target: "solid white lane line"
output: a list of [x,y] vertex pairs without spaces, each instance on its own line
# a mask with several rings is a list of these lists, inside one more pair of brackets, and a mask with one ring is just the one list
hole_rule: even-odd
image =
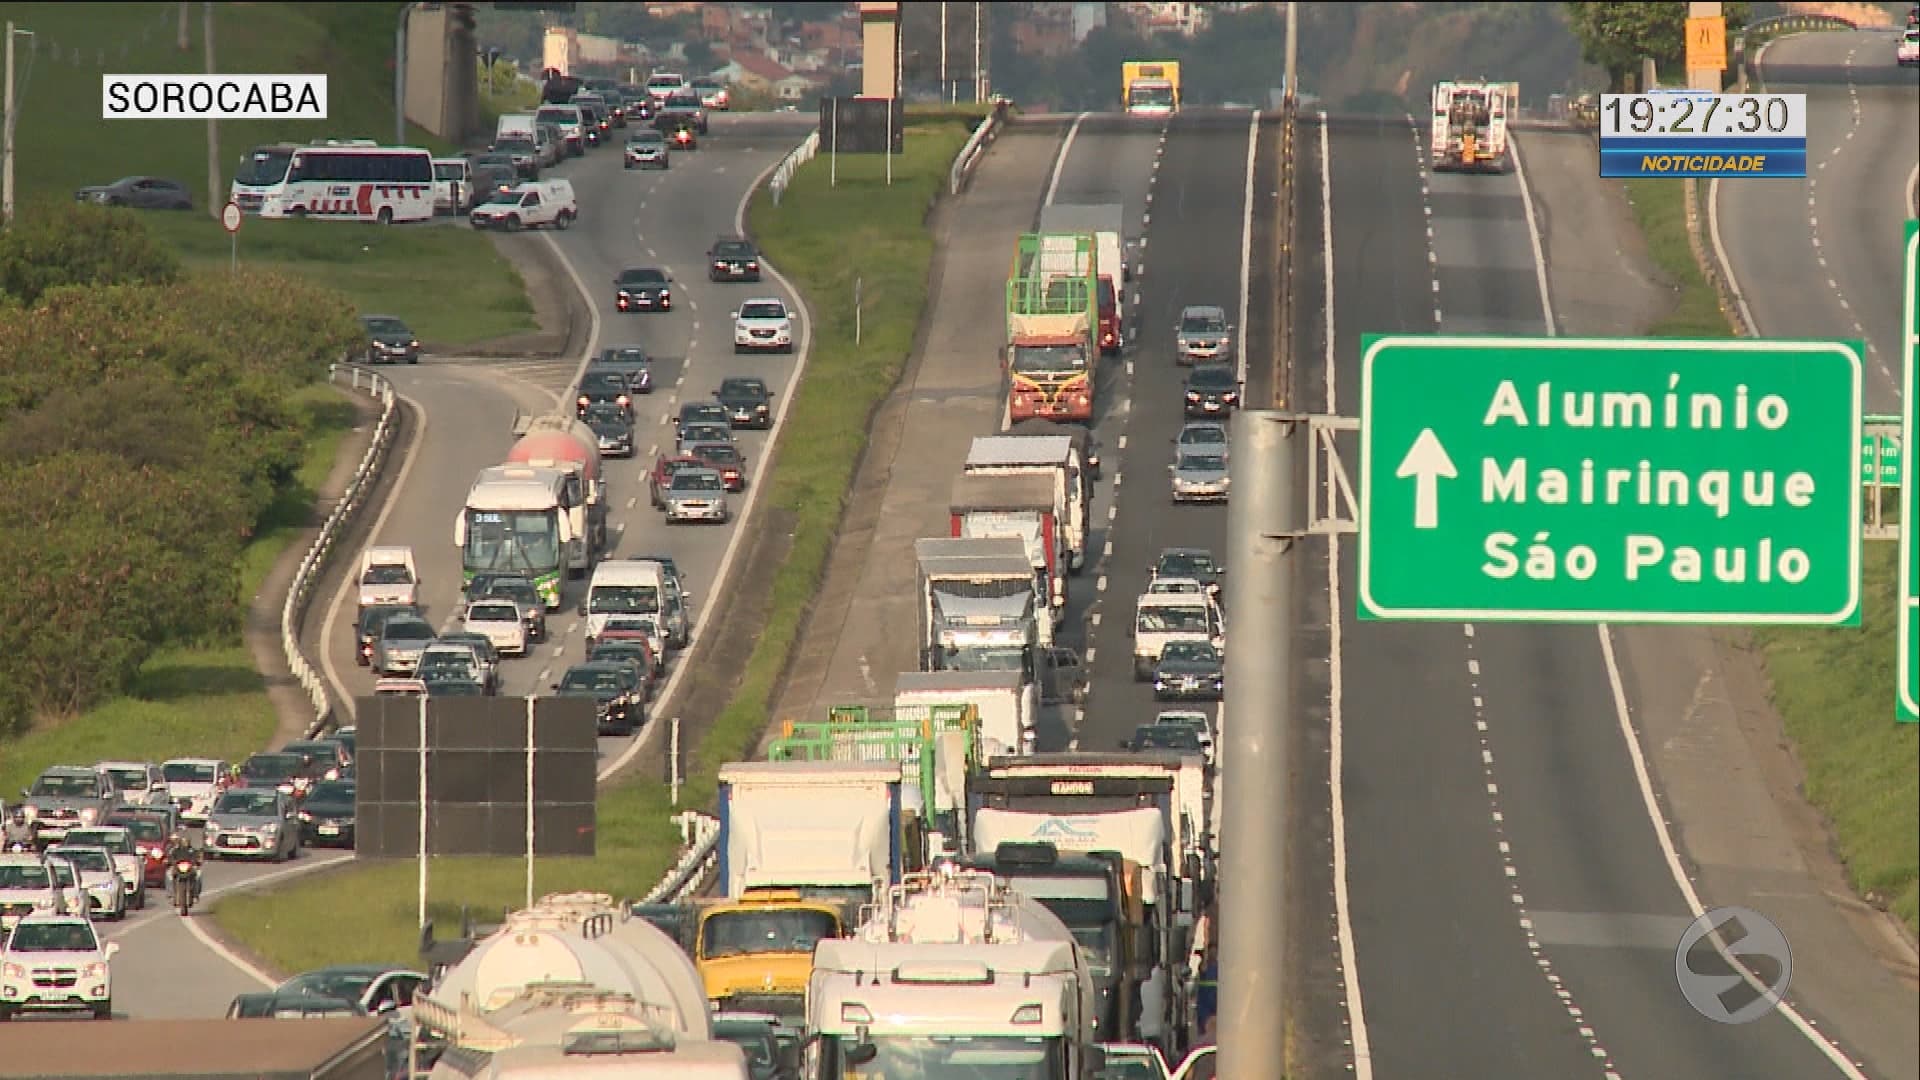
[[1240,288],[1239,321],[1237,327],[1237,377],[1244,393],[1248,367],[1247,335],[1250,304],[1250,286],[1251,234],[1254,192],[1254,179],[1260,118],[1259,110],[1254,110],[1250,118],[1245,167],[1245,185],[1243,195],[1242,252],[1240,267]]
[[1043,205],[1051,206],[1054,202],[1059,184],[1074,141],[1082,123],[1091,113],[1083,112],[1077,115],[1070,126],[1058,152],[1046,191]]

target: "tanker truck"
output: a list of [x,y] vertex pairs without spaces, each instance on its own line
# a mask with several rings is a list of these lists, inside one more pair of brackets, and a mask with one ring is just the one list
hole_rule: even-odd
[[556,469],[568,475],[577,488],[569,510],[574,538],[568,543],[567,566],[569,575],[578,578],[590,571],[599,554],[607,548],[607,508],[598,439],[587,425],[574,417],[547,415],[530,418],[516,417],[514,432],[521,436],[509,452],[505,463]]

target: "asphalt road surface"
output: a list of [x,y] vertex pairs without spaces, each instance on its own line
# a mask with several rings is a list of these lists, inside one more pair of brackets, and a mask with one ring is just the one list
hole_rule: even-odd
[[1758,59],[1766,90],[1808,95],[1808,179],[1717,183],[1713,217],[1721,248],[1761,335],[1775,337],[1841,337],[1863,339],[1869,344],[1864,406],[1871,413],[1896,413],[1900,397],[1901,245],[1903,223],[1914,216],[1916,171],[1920,169],[1920,70],[1894,65],[1895,33],[1885,31],[1812,33],[1777,40]]
[[[1090,703],[1077,736],[1082,749],[1109,751],[1163,709],[1195,706],[1155,703],[1151,684],[1133,680],[1131,626],[1136,598],[1143,593],[1158,553],[1168,547],[1202,547],[1225,559],[1226,505],[1172,505],[1167,469],[1184,416],[1182,389],[1185,370],[1175,363],[1174,340],[1180,308],[1194,304],[1220,305],[1237,325],[1242,320],[1242,251],[1248,246],[1247,171],[1254,116],[1252,112],[1187,110],[1171,119],[1149,175],[1144,272],[1131,286],[1129,380],[1125,398],[1113,403],[1100,431],[1116,476],[1115,516],[1110,525],[1112,549],[1096,583],[1099,621],[1091,628]],[[1127,186],[1139,181],[1112,165],[1092,183],[1118,186],[1131,199]],[[1272,361],[1255,333],[1257,355],[1245,356],[1250,371],[1264,373]],[[1266,386],[1248,386],[1254,401],[1266,401]],[[1244,347],[1247,327],[1236,325],[1236,338]]]
[[[708,284],[703,256],[715,237],[733,232],[736,208],[757,177],[805,138],[806,117],[715,116],[711,137],[665,172],[624,171],[614,148],[575,160],[557,172],[573,180],[584,218],[572,231],[552,234],[597,304],[602,324],[595,346],[638,343],[656,353],[656,394],[639,399],[636,449],[672,439],[669,417],[683,396],[705,397],[726,373],[759,374],[783,397],[798,356],[732,356],[730,311],[747,296],[787,296],[770,277],[758,286]],[[426,608],[436,621],[450,617],[457,605],[461,570],[451,528],[475,473],[503,459],[511,444],[514,413],[550,410],[566,400],[580,365],[576,357],[549,361],[430,360],[418,366],[382,368],[423,417],[410,452],[397,463],[388,504],[377,508],[369,543],[412,545],[419,562]],[[261,989],[261,980],[211,949],[176,916],[155,905],[108,932],[124,946],[115,960],[116,1012],[136,1018],[222,1016],[234,994]],[[667,528],[645,501],[644,471],[653,459],[637,455],[633,462],[609,461],[610,523],[619,556],[664,552],[676,558],[698,602],[710,588],[736,526]],[[370,691],[371,677],[353,663],[353,593],[323,591],[302,639],[343,701]],[[573,613],[585,583],[570,581],[565,604],[548,617],[553,641],[527,658],[505,661],[503,693],[534,693],[582,656],[580,621]],[[677,309],[669,314],[618,315],[606,284],[626,265],[663,265],[676,272]],[[205,897],[286,877],[346,856],[309,852],[293,864],[210,863]],[[738,437],[755,470],[761,465],[766,434],[741,432]],[[603,739],[602,761],[613,760],[631,739]],[[734,497],[735,521],[746,503]]]
[[[1739,1027],[1714,1023],[1688,1006],[1675,981],[1675,947],[1689,917],[1646,812],[1614,701],[1618,679],[1592,627],[1539,625],[1393,624],[1353,620],[1354,552],[1334,552],[1331,607],[1339,622],[1330,712],[1343,750],[1335,844],[1343,844],[1354,969],[1345,975],[1349,1018],[1364,1010],[1366,1057],[1355,1075],[1387,1078],[1698,1077],[1807,1078],[1837,1074],[1835,1067],[1778,1013]],[[1303,127],[1310,165],[1328,180],[1333,296],[1314,277],[1301,282],[1300,317],[1331,307],[1334,334],[1320,363],[1336,410],[1351,414],[1359,392],[1359,337],[1365,333],[1451,331],[1540,335],[1547,325],[1522,176],[1428,176],[1411,117],[1366,117]],[[1342,455],[1357,467],[1357,448],[1348,444]]]

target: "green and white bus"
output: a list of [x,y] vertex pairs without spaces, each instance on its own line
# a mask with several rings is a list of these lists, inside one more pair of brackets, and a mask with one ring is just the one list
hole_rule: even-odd
[[463,584],[480,574],[524,576],[533,582],[550,610],[560,607],[562,581],[572,540],[572,504],[577,485],[560,469],[523,465],[503,465],[482,469],[455,524],[454,541],[462,550]]

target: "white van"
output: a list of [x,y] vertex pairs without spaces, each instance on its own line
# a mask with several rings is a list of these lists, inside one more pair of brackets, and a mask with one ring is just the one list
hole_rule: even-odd
[[1207,593],[1163,592],[1143,594],[1138,599],[1132,628],[1135,681],[1151,679],[1165,645],[1172,641],[1206,641],[1224,652],[1225,646],[1224,620],[1217,602]]
[[536,114],[537,122],[551,124],[557,127],[564,138],[565,152],[568,156],[583,156],[587,147],[584,116],[579,107],[570,104],[562,105],[549,104],[541,106]]
[[468,158],[433,158],[435,213],[452,215],[464,213],[471,209],[474,199],[474,187],[471,163]]
[[526,113],[500,115],[497,122],[495,142],[510,138],[535,141],[538,121],[534,114]]
[[362,553],[357,579],[359,607],[363,608],[374,605],[387,604],[412,605],[418,603],[419,574],[412,549],[406,546],[373,546]]
[[585,600],[578,611],[587,621],[586,637],[588,648],[592,648],[610,616],[620,614],[664,616],[668,597],[668,576],[661,564],[649,560],[614,559],[603,561],[594,569]]
[[662,71],[653,73],[646,82],[645,87],[646,92],[656,103],[664,101],[675,93],[687,87],[689,82],[683,74]]
[[485,202],[474,207],[469,216],[471,225],[477,229],[501,228],[510,231],[531,228],[551,227],[564,230],[570,227],[579,214],[573,186],[567,178],[524,183],[494,195]]

